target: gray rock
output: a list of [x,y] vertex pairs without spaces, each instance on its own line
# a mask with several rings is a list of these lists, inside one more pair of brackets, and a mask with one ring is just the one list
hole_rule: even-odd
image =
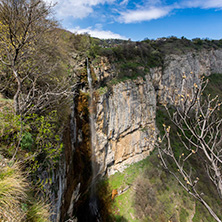
[[97,161],[101,166],[100,170],[103,171],[107,169],[109,174],[113,174],[117,171],[122,171],[126,166],[144,158],[153,150],[156,137],[155,115],[156,111],[156,102],[155,91],[148,75],[144,81],[141,77],[135,80],[128,80],[113,86],[112,93],[108,92],[105,94],[100,96],[96,105],[97,109],[95,120],[96,124],[96,145],[95,143]]

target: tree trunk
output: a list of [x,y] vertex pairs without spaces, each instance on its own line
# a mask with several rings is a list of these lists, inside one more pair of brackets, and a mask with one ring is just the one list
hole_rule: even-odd
[[222,176],[220,170],[220,169],[215,163],[215,161],[212,162],[212,167],[215,173],[216,177],[215,181],[216,180],[215,184],[216,182],[217,189],[221,199],[222,197]]
[[17,83],[17,89],[16,93],[13,98],[14,104],[15,113],[18,115],[22,113],[20,113],[20,108],[19,97],[21,90],[21,81],[19,76],[18,75],[16,70],[13,70],[13,73],[16,79]]

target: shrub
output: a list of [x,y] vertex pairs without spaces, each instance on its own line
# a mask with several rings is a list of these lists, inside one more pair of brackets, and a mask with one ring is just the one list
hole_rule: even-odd
[[135,207],[137,215],[139,218],[143,218],[147,216],[148,214],[151,218],[153,216],[151,215],[156,215],[157,212],[154,211],[155,207],[154,207],[157,203],[156,197],[156,193],[149,181],[149,180],[145,178],[139,177],[135,186],[135,193],[136,191],[135,200]]

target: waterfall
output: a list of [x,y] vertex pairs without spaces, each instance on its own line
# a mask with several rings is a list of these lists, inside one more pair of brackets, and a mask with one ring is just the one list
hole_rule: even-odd
[[96,161],[95,152],[95,125],[93,109],[93,92],[92,81],[91,72],[90,70],[88,58],[87,59],[87,73],[89,89],[90,96],[89,103],[89,115],[90,125],[91,143],[91,151],[92,155],[91,159],[92,171],[92,185],[91,183],[92,193],[96,192],[95,191],[95,178],[97,174],[96,165],[95,166]]
[[87,73],[89,89],[90,96],[89,103],[89,111],[90,109],[89,116],[90,123],[91,143],[91,151],[92,155],[91,159],[92,175],[92,179],[90,191],[90,198],[89,207],[94,221],[101,222],[100,216],[98,208],[96,193],[95,187],[96,185],[96,178],[98,174],[98,171],[96,165],[95,146],[95,125],[93,107],[93,92],[92,79],[91,72],[89,64],[88,57],[86,61],[87,63]]

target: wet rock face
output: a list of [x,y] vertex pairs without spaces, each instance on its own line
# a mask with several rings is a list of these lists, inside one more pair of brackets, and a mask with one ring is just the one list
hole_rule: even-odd
[[112,91],[100,96],[96,104],[96,117],[95,115],[96,123],[96,152],[97,160],[101,166],[101,171],[107,170],[109,175],[118,171],[122,171],[127,165],[145,158],[153,150],[156,137],[155,120],[156,100],[154,88],[148,76],[147,75],[145,81],[141,77],[136,80],[129,80],[113,86]]

